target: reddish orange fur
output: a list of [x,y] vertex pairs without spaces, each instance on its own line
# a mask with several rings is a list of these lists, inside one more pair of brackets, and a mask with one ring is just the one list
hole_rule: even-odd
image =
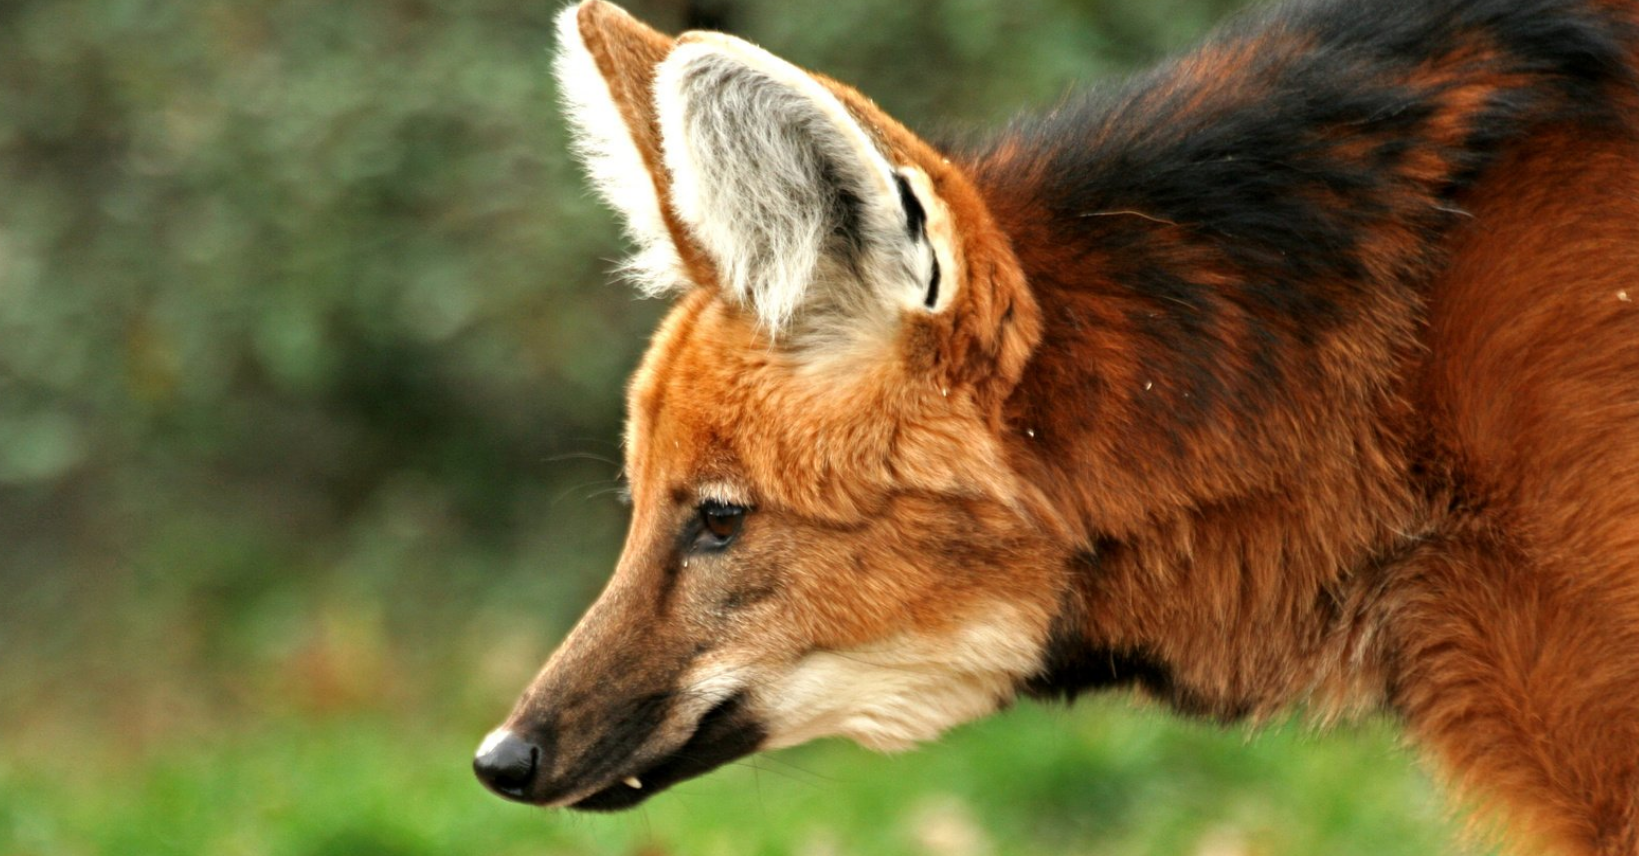
[[1475,221],[1456,238],[1453,264],[1431,304],[1430,352],[1420,394],[1449,455],[1476,483],[1463,527],[1426,547],[1423,560],[1400,571],[1406,604],[1392,617],[1402,651],[1401,701],[1413,732],[1440,753],[1462,786],[1510,803],[1531,829],[1566,852],[1639,853],[1639,667],[1639,383],[1639,306],[1632,302],[1639,262],[1639,155],[1631,141],[1563,131],[1543,135],[1515,153],[1471,201]]

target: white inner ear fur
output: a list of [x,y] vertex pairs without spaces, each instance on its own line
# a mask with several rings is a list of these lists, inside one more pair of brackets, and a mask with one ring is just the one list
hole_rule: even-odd
[[755,700],[768,735],[762,749],[789,747],[824,736],[844,736],[877,751],[896,751],[936,737],[951,727],[990,714],[1013,697],[1018,681],[1039,668],[1041,630],[1013,608],[997,607],[981,619],[973,619],[952,633],[936,636],[909,633],[853,650],[815,652],[803,657],[789,673],[755,690]]
[[556,18],[558,42],[553,71],[572,134],[572,146],[593,185],[607,204],[622,216],[629,237],[637,246],[637,252],[622,268],[645,293],[654,295],[678,288],[686,283],[680,260],[664,222],[653,179],[599,69],[586,46],[578,24],[579,4],[564,9]]
[[[925,234],[910,234],[893,166],[837,97],[807,73],[742,40],[712,32],[688,35],[660,66],[656,81],[657,110],[675,210],[716,263],[728,295],[754,311],[760,323],[775,336],[786,332],[800,318],[799,338],[806,342],[837,337],[856,338],[861,329],[890,327],[901,308],[922,306],[938,253]],[[948,234],[949,217],[919,169],[898,170],[911,185],[930,221],[937,216]]]

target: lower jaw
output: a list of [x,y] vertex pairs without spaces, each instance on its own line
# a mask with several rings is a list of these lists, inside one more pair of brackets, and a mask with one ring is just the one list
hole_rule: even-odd
[[745,698],[735,694],[703,716],[694,734],[679,748],[638,775],[644,787],[634,788],[623,781],[613,783],[568,805],[569,809],[599,812],[617,811],[633,807],[674,784],[695,777],[760,749],[766,738],[765,729],[745,711]]
[[577,811],[608,812],[618,811],[634,807],[661,789],[635,789],[624,783],[616,783],[570,804],[566,807]]

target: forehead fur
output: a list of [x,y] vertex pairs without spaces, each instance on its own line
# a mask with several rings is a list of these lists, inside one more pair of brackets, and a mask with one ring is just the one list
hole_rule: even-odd
[[[991,496],[1008,502],[1012,491],[998,444],[969,390],[951,387],[903,359],[870,359],[846,373],[818,373],[772,344],[749,315],[699,288],[681,300],[660,328],[633,382],[629,401],[628,470],[639,502],[651,492],[692,494],[705,485],[735,485],[757,503],[771,503],[818,518],[846,520],[868,512],[893,491],[911,490]],[[913,349],[924,332],[907,323],[892,348]]]

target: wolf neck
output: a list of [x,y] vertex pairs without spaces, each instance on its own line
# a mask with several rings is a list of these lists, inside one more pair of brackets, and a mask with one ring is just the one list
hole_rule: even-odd
[[1326,664],[1347,655],[1366,577],[1430,524],[1444,486],[1418,473],[1427,463],[1409,390],[1421,360],[1418,339],[1428,283],[1442,266],[1444,236],[1461,217],[1464,193],[1510,143],[1549,123],[1605,124],[1630,33],[1586,8],[1515,14],[1505,0],[1476,0],[1461,7],[1471,26],[1451,28],[1450,5],[1410,0],[1389,29],[1338,14],[1340,4],[1277,30],[1235,27],[1188,60],[1013,128],[968,166],[997,220],[1008,232],[1041,311],[1044,337],[1007,408],[1016,464],[1081,531],[1083,559],[1074,561],[1078,618],[1066,632],[1083,653],[1116,652],[1215,713],[1258,712],[1306,691],[1355,699],[1358,687],[1325,687]]
[[[1108,282],[1085,286],[1038,277],[1036,293],[1045,323],[1043,346],[1008,405],[1014,462],[1080,532],[1068,572],[1074,620],[1055,628],[1069,667],[1047,693],[1135,682],[1182,710],[1226,719],[1274,712],[1296,698],[1322,698],[1329,709],[1373,706],[1377,652],[1361,650],[1375,573],[1389,556],[1432,527],[1444,486],[1419,471],[1427,459],[1408,390],[1417,370],[1421,294],[1415,283],[1390,283],[1331,302],[1308,293],[1272,294],[1267,282],[1198,276],[1159,252],[1141,287]],[[1173,238],[1170,227],[1156,227],[1150,237],[1164,248]],[[1364,666],[1350,671],[1335,666],[1348,660]]]

